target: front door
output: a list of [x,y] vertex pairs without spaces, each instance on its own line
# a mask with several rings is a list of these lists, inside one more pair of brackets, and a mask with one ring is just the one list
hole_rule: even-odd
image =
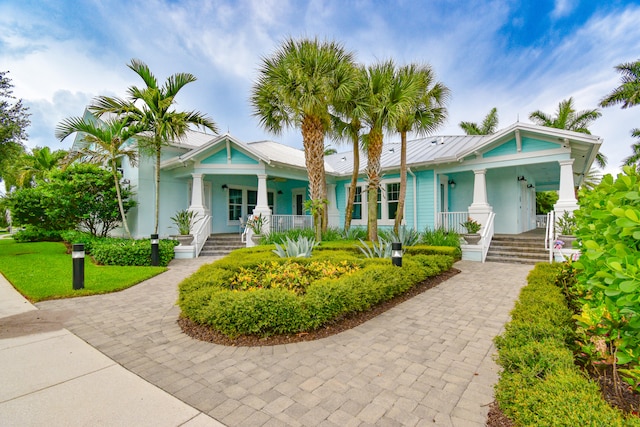
[[304,215],[304,190],[300,190],[296,191],[292,191],[292,196],[293,202],[292,209],[293,215]]

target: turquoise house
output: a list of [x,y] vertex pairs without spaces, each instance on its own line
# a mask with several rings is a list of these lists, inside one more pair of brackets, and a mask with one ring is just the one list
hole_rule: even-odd
[[[459,224],[470,216],[482,224],[482,242],[478,245],[463,245],[464,258],[481,260],[494,233],[519,234],[540,226],[535,209],[535,191],[559,190],[559,199],[555,207],[557,212],[572,211],[578,207],[574,192],[589,171],[602,142],[601,137],[518,122],[494,134],[486,136],[433,136],[407,141],[408,171],[404,221],[408,228],[423,230],[427,227],[445,227],[463,232]],[[197,256],[199,249],[210,234],[239,233],[247,215],[260,213],[270,217],[269,228],[278,230],[312,225],[303,205],[308,196],[307,174],[303,151],[273,141],[243,142],[229,134],[213,135],[192,131],[163,150],[161,169],[161,188],[159,234],[162,238],[176,233],[170,218],[180,209],[194,210],[203,218],[191,232],[197,236],[192,247],[181,256]],[[153,160],[143,157],[137,167],[122,163],[123,182],[132,186],[137,195],[138,206],[130,211],[128,218],[131,231],[137,237],[147,237],[153,232],[154,204]],[[353,167],[353,152],[342,152],[325,157],[330,226],[341,227],[344,223],[345,206]],[[400,142],[386,142],[381,161],[383,177],[379,194],[378,223],[381,228],[392,226],[398,200],[400,152]],[[352,226],[366,226],[366,155],[362,153]]]

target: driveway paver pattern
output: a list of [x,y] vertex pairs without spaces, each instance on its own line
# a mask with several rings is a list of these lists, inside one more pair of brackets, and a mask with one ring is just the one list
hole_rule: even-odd
[[209,259],[173,260],[169,271],[119,293],[37,303],[40,310],[70,310],[73,314],[64,322],[66,328],[129,370],[228,426],[351,426],[370,425],[393,426],[484,426],[498,370],[493,360],[493,337],[501,332],[531,266],[515,264],[459,262],[455,265],[462,273],[355,328],[321,340],[268,347],[229,347],[198,341],[183,334],[178,325],[177,284]]

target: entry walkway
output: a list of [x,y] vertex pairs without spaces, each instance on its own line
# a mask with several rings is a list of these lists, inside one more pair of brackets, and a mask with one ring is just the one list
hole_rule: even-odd
[[[41,313],[62,314],[62,326],[107,356],[103,363],[115,369],[121,366],[148,382],[143,383],[154,390],[158,387],[188,405],[182,420],[172,424],[216,422],[205,418],[205,414],[228,426],[297,426],[418,425],[441,426],[483,426],[497,377],[492,338],[501,332],[531,266],[514,264],[459,262],[455,264],[463,273],[353,329],[318,341],[260,348],[226,347],[198,341],[182,334],[176,322],[180,310],[175,305],[178,283],[207,259],[173,261],[169,271],[132,288],[113,294],[37,303]],[[28,377],[57,370],[57,359],[35,372],[21,372]],[[85,384],[89,389],[111,384],[108,376]],[[142,400],[117,402],[112,411],[118,413],[119,405],[135,409]],[[79,399],[77,410],[70,404],[66,410],[78,412],[78,421],[84,414]],[[0,419],[7,413],[7,403],[0,397]],[[0,365],[20,364],[9,356]],[[47,345],[41,348],[43,363],[47,362]],[[158,402],[157,411],[163,411],[167,405]],[[0,339],[0,356],[5,341]]]

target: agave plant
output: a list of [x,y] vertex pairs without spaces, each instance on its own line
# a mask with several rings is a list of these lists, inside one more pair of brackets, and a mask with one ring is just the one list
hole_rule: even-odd
[[378,242],[373,242],[371,247],[365,242],[361,239],[359,239],[361,245],[356,245],[364,255],[368,258],[391,258],[391,254],[392,250],[391,242],[386,240],[379,236],[378,238]]
[[281,245],[275,242],[276,249],[272,251],[281,258],[295,257],[306,258],[311,257],[312,251],[317,244],[314,238],[308,238],[300,235],[295,241],[287,237],[285,242]]
[[414,246],[419,243],[421,238],[420,233],[413,229],[407,229],[406,226],[402,226],[399,230],[397,234],[393,230],[387,231],[381,233],[385,241],[392,242],[400,242],[403,247]]

